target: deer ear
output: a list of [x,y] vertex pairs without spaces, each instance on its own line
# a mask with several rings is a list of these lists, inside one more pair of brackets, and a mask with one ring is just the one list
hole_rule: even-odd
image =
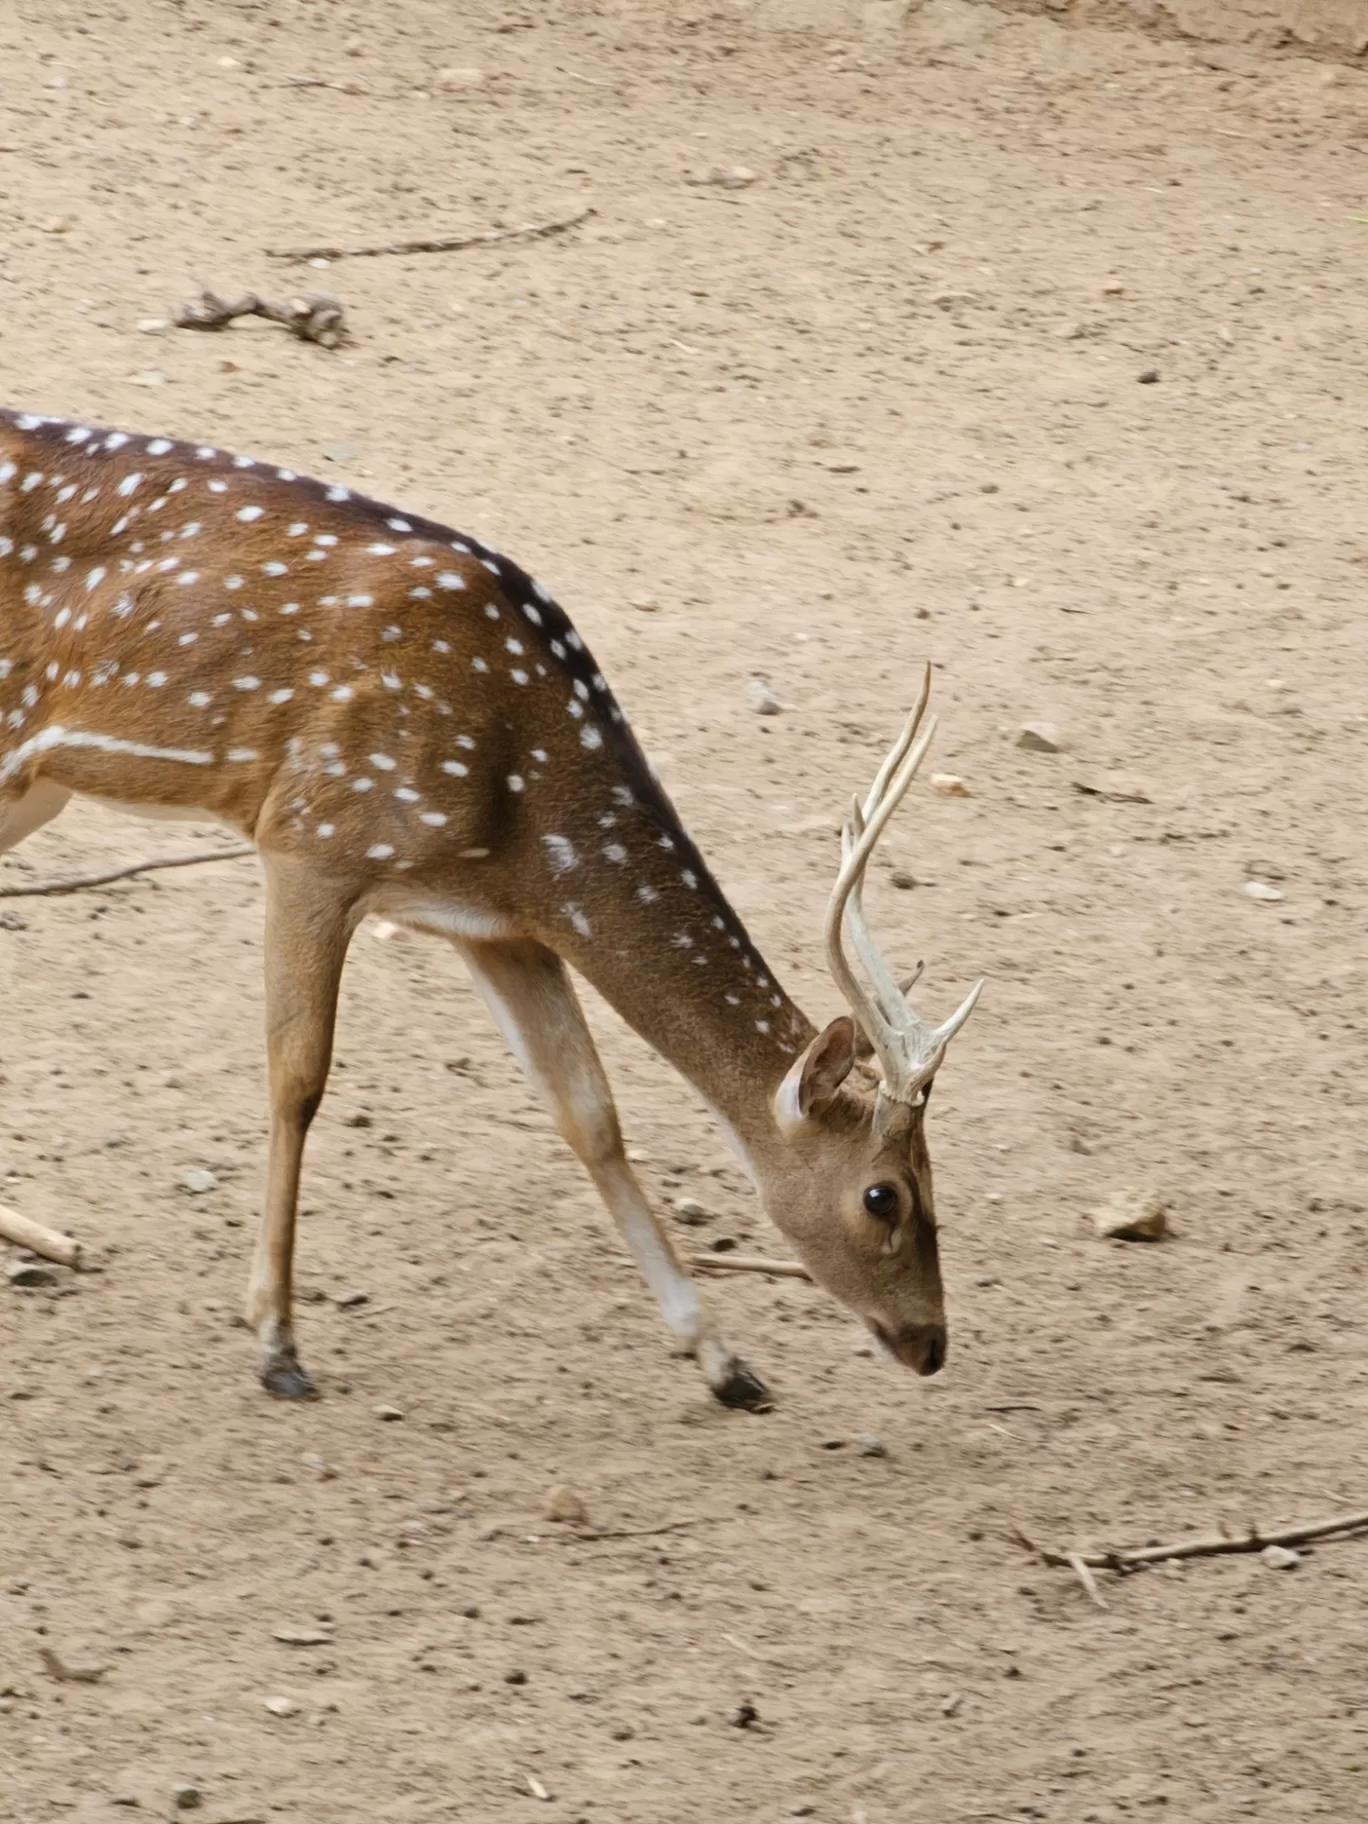
[[781,1125],[792,1126],[818,1112],[830,1103],[855,1064],[857,1053],[856,1026],[850,1016],[840,1016],[813,1039],[788,1072],[775,1097],[775,1109]]

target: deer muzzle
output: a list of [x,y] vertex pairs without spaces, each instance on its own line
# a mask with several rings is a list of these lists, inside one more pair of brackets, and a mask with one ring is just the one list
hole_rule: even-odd
[[944,1366],[948,1348],[947,1330],[944,1323],[916,1324],[897,1329],[890,1328],[877,1320],[870,1320],[870,1329],[887,1352],[903,1365],[923,1376],[933,1376]]

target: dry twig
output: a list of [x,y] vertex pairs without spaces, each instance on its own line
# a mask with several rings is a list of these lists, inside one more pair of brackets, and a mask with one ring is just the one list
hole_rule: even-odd
[[102,873],[48,881],[25,887],[0,887],[0,899],[64,895],[121,881],[147,872],[172,869],[240,858],[256,852],[249,845],[232,848],[200,851],[174,857],[144,860]]
[[573,215],[543,223],[455,236],[427,238],[348,247],[338,246],[319,246],[266,249],[269,257],[291,260],[359,258],[410,254],[450,252],[522,238],[541,238],[559,234],[577,226],[597,213],[591,206]]
[[239,317],[256,316],[285,327],[298,338],[333,350],[348,339],[342,304],[325,292],[297,295],[277,304],[249,292],[235,301],[220,297],[207,287],[203,287],[200,302],[179,305],[173,317],[176,327],[217,332]]
[[1014,1530],[1016,1541],[1046,1564],[1070,1569],[1083,1580],[1083,1572],[1097,1568],[1122,1574],[1161,1562],[1195,1557],[1259,1552],[1272,1545],[1285,1547],[1368,1531],[1368,1510],[1358,1510],[1322,1521],[1266,1532],[1252,1524],[1246,1533],[1202,1536],[1178,1542],[1125,1550],[1108,1550],[1086,1553],[1061,1551],[1040,1546],[1019,1529]]
[[365,84],[354,78],[340,79],[330,79],[307,75],[287,76],[282,82],[268,86],[283,88],[304,89],[328,89],[350,95],[365,95],[370,93]]
[[74,1268],[79,1266],[82,1254],[81,1244],[72,1238],[51,1229],[4,1205],[0,1205],[0,1238],[65,1267]]
[[40,1647],[39,1658],[50,1677],[60,1682],[84,1683],[91,1684],[99,1682],[108,1670],[109,1666],[77,1666],[66,1663],[49,1647]]
[[611,1529],[579,1529],[552,1534],[544,1535],[578,1542],[640,1537],[653,1537],[688,1528],[703,1523],[700,1519],[689,1518],[651,1527]]
[[691,1262],[696,1267],[708,1270],[743,1273],[752,1273],[800,1279],[811,1282],[812,1276],[800,1263],[775,1259],[720,1253],[696,1253],[691,1256]]
[[1078,1553],[1069,1554],[1069,1565],[1085,1592],[1096,1607],[1104,1610],[1108,1606],[1101,1594],[1092,1570]]

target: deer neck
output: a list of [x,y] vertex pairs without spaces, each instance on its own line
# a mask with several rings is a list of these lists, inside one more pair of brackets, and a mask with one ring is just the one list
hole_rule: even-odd
[[814,1028],[777,982],[760,954],[749,946],[728,962],[711,960],[700,968],[687,949],[661,950],[649,933],[642,933],[639,969],[600,973],[588,957],[575,963],[634,1030],[690,1083],[718,1119],[731,1142],[748,1165],[761,1154],[774,1129],[773,1097],[794,1061],[814,1035]]
[[[585,864],[560,878],[570,929],[558,921],[553,944],[654,1050],[675,1068],[710,1106],[746,1159],[753,1159],[773,1132],[772,1098],[793,1062],[814,1036],[814,1028],[780,984],[712,875],[624,728],[614,730],[617,761],[631,787],[619,790],[616,803],[632,807],[619,812],[606,851],[623,862],[606,868],[590,865],[603,846],[603,833],[585,831],[577,849],[566,845],[565,859],[583,854]],[[560,846],[563,837],[542,839]]]

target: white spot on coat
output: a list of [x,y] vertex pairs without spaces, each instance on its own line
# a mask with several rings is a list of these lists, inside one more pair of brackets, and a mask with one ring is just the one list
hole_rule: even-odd
[[569,839],[559,834],[543,835],[543,842],[548,850],[552,866],[558,874],[568,873],[580,865],[580,857]]

